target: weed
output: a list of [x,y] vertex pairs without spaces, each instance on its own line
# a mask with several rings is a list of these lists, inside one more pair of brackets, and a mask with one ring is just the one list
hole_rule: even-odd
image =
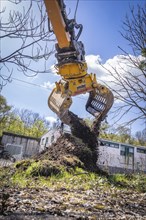
[[37,161],[39,160],[30,160],[18,162],[15,164],[15,168],[11,169],[6,168],[0,169],[0,187],[6,186],[10,186],[29,187],[43,187],[41,186],[51,187],[55,189],[59,189],[64,188],[71,190],[77,189],[81,190],[85,190],[99,188],[105,189],[108,187],[113,187],[121,188],[130,189],[141,192],[146,192],[146,175],[142,174],[129,174],[131,175],[123,174],[117,174],[106,176],[96,174],[98,173],[90,172],[85,170],[80,166],[78,168],[77,164],[81,165],[80,164],[80,161],[76,160],[76,158],[64,157],[65,161],[71,164],[71,166],[64,166],[57,163],[53,161],[45,160]]
[[131,175],[123,174],[113,174],[115,175],[110,175],[108,178],[109,183],[114,185],[118,187],[123,187],[128,189],[132,189],[142,192],[146,192],[146,176],[141,174],[129,174]]

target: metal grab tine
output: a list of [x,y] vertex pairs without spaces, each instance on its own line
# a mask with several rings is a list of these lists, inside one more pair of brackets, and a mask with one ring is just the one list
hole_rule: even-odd
[[95,120],[97,120],[101,121],[105,119],[107,113],[111,107],[113,103],[114,99],[112,92],[108,89],[106,87],[106,93],[102,92],[102,90],[98,89],[89,93],[89,97],[86,106],[86,110],[95,117]]

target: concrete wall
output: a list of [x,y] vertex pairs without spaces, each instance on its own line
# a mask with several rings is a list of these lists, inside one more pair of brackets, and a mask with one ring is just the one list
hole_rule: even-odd
[[27,136],[20,135],[7,132],[3,132],[2,139],[1,138],[1,143],[4,147],[8,144],[17,145],[23,146],[23,157],[31,157],[32,155],[36,155],[39,151],[39,145],[40,139]]

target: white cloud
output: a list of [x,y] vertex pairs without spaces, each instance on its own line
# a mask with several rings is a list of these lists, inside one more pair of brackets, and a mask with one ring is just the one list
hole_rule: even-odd
[[79,97],[81,96],[81,98],[88,98],[89,94],[87,93],[83,94],[82,93]]
[[102,60],[101,61],[100,55],[94,55],[90,54],[92,55],[88,55],[85,57],[86,61],[89,65],[88,66],[94,69],[96,69],[98,64],[100,64]]
[[58,70],[57,69],[55,66],[56,65],[52,65],[50,68],[51,72],[56,76],[59,76],[57,73]]
[[85,59],[86,59],[87,64],[88,68],[88,73],[96,73],[98,77],[101,77],[104,73],[104,71],[101,65],[100,64],[102,60],[101,59],[99,55],[87,55]]
[[50,122],[50,126],[51,126],[58,120],[56,118],[51,116],[47,116],[45,119]]
[[55,87],[55,83],[51,83],[49,80],[48,82],[44,82],[43,87],[48,89],[52,89],[51,90]]
[[105,83],[105,84],[109,84],[109,86],[113,86],[113,83],[116,84],[116,80],[115,78],[111,76],[107,70],[111,71],[114,75],[115,71],[113,70],[116,69],[118,73],[120,73],[121,76],[129,76],[129,72],[139,77],[140,73],[140,70],[135,67],[131,61],[132,60],[136,62],[138,61],[142,61],[143,59],[141,56],[137,57],[130,55],[129,56],[121,55],[114,56],[113,58],[109,59],[104,63],[101,63],[101,59],[99,55],[87,55],[86,58],[87,63],[88,67],[88,73],[95,73],[97,78],[97,81]]
[[56,74],[56,70],[55,65],[52,65],[50,68],[51,72],[55,74]]
[[51,80],[48,81],[43,83],[42,87],[44,87],[44,88],[52,90],[55,86],[55,83],[51,81],[55,81],[55,82],[60,80],[61,78],[57,73],[57,68],[56,70],[55,65],[52,65],[50,68],[50,75],[49,79]]
[[[125,98],[127,95],[127,93],[123,90],[118,82],[119,78],[118,74],[117,73],[119,73],[121,81],[124,83],[124,81],[125,77],[129,78],[130,80],[133,76],[134,82],[136,78],[142,80],[140,81],[144,81],[144,75],[142,75],[140,70],[133,64],[136,63],[137,63],[143,60],[144,58],[141,56],[136,57],[132,55],[117,55],[112,58],[107,60],[105,63],[101,63],[101,59],[99,55],[88,55],[86,56],[86,60],[88,67],[88,73],[92,73],[91,72],[96,74],[97,82],[109,87],[114,90],[120,91]],[[118,99],[116,99],[116,94],[113,95],[115,95],[115,99],[114,103],[119,104],[123,102]],[[112,73],[111,75],[109,72],[109,71]],[[127,86],[129,85],[124,85]],[[113,73],[113,77],[112,75]]]

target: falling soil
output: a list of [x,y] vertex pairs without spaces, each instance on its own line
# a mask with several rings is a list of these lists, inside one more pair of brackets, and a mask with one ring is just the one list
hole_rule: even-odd
[[40,160],[44,158],[47,159],[56,161],[56,162],[61,164],[67,166],[67,168],[76,166],[84,168],[86,170],[90,171],[95,172],[99,171],[96,164],[98,156],[98,144],[97,133],[95,133],[88,127],[84,121],[74,114],[70,112],[69,111],[71,123],[71,130],[72,134],[62,134],[62,136],[44,152],[40,155],[36,157]]

